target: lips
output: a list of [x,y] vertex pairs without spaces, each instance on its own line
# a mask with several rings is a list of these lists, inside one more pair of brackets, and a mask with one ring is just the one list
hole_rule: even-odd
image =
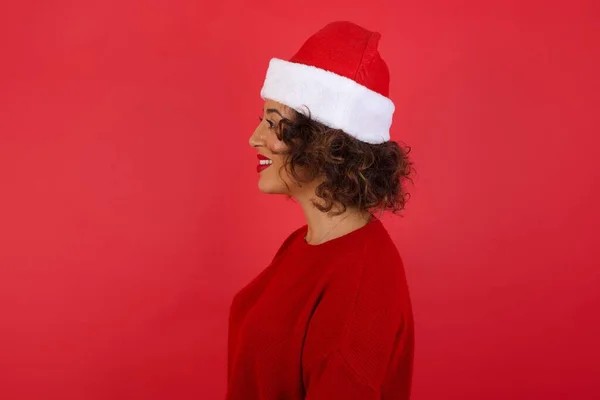
[[266,169],[272,165],[273,161],[265,156],[258,154],[257,156],[258,160],[257,171],[259,173]]

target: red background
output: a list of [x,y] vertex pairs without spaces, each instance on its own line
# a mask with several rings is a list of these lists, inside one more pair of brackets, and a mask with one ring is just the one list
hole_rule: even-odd
[[332,20],[349,19],[384,33],[380,48],[392,71],[391,95],[397,106],[392,138],[411,144],[418,174],[405,217],[384,219],[403,255],[413,296],[417,336],[413,399],[600,399],[599,234],[598,106],[599,10],[596,1],[413,2],[373,0],[363,4],[344,1],[117,1],[4,1],[0,7],[0,329],[0,398],[7,399],[220,399],[224,396],[227,310],[233,293],[265,266],[286,235],[304,222],[293,202],[257,193],[254,154],[246,144],[262,107],[259,91],[270,56],[289,57],[308,35]]

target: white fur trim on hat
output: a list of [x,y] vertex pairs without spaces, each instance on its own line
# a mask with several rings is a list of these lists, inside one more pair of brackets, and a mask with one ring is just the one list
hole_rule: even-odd
[[305,114],[309,111],[312,118],[334,129],[340,129],[359,140],[373,144],[382,143],[390,140],[390,129],[395,106],[390,99],[346,77],[312,66],[300,64],[273,58],[270,62],[260,97],[281,103]]

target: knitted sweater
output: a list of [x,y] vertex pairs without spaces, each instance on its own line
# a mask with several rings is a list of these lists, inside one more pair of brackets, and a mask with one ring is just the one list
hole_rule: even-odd
[[414,339],[412,311],[403,265],[397,249],[380,221],[373,217],[367,225],[346,235],[319,245],[310,245],[304,240],[308,227],[302,227],[287,238],[268,267],[234,297],[230,311],[228,347],[228,375],[227,400],[373,400],[377,399],[404,400],[410,397]]

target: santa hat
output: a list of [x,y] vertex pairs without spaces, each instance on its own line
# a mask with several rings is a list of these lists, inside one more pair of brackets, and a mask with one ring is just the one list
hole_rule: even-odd
[[389,69],[380,56],[377,47],[381,35],[349,22],[342,21],[329,24],[310,37],[289,61],[271,58],[260,97],[281,103],[307,115],[309,111],[312,118],[334,129],[340,129],[361,141],[374,144],[390,141],[390,129],[395,106],[389,98]]

